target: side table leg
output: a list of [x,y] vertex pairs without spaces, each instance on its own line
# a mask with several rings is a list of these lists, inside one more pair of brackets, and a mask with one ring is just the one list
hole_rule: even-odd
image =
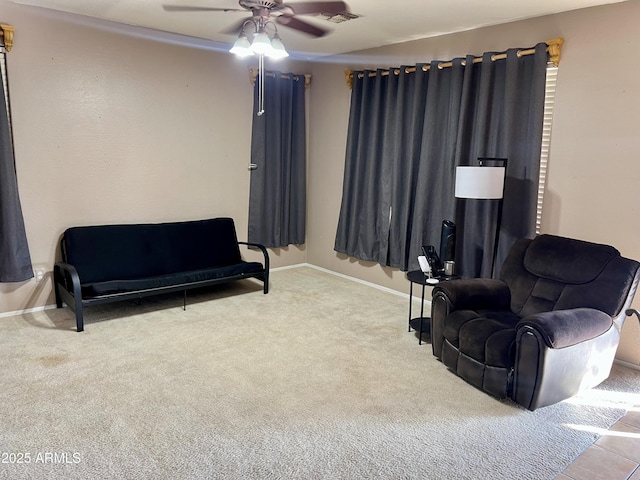
[[413,282],[410,282],[410,290],[409,307],[409,311],[408,328],[408,332],[411,332],[411,328],[412,308],[412,298]]
[[421,345],[423,331],[424,313],[424,301],[425,289],[425,285],[422,285],[421,303],[420,318],[420,322],[419,341],[419,345]]

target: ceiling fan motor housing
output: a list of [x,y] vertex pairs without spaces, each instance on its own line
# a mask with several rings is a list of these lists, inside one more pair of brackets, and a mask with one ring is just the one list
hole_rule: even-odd
[[239,3],[242,7],[250,10],[264,8],[271,9],[282,4],[282,0],[240,0]]

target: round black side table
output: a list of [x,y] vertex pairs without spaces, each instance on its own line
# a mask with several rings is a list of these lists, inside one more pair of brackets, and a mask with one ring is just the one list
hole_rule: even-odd
[[[415,270],[413,271],[407,272],[406,276],[410,283],[409,315],[408,330],[410,333],[412,328],[419,333],[419,343],[421,346],[422,340],[422,333],[430,333],[431,319],[424,316],[424,305],[425,289],[426,285],[433,286],[427,283],[427,276],[420,270]],[[413,288],[414,283],[422,286],[420,316],[418,317],[412,318]]]
[[[424,316],[424,307],[425,287],[429,286],[433,287],[437,284],[431,284],[427,282],[427,276],[420,270],[415,270],[413,271],[407,272],[406,277],[410,282],[409,318],[408,325],[408,330],[410,333],[412,328],[419,333],[419,343],[421,346],[422,340],[422,334],[426,333],[430,334],[431,330],[431,320],[430,316]],[[413,287],[414,283],[422,286],[420,316],[418,317],[412,318]],[[439,282],[461,278],[453,274],[453,276],[447,276],[437,277]]]

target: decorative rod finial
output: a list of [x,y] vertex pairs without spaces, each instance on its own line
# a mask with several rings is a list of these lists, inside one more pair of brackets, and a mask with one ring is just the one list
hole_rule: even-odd
[[13,44],[14,35],[15,27],[10,25],[0,24],[0,28],[2,32],[4,39],[4,45],[7,51],[8,52],[12,50]]
[[260,71],[261,70],[257,67],[249,67],[250,78],[250,82],[251,86],[254,86],[258,75],[259,75]]
[[564,42],[564,38],[556,38],[546,42],[548,47],[549,58],[553,63],[555,67],[559,66],[561,54],[561,50]]
[[351,90],[353,85],[353,77],[354,73],[353,70],[345,70],[345,78],[349,89]]

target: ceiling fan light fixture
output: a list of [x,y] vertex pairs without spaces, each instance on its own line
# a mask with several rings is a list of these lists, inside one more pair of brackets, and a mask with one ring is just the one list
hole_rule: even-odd
[[289,54],[286,50],[282,41],[278,34],[276,33],[271,41],[272,51],[266,55],[271,58],[276,59],[285,58],[289,56]]
[[251,45],[246,34],[242,32],[230,50],[229,52],[237,55],[241,57],[245,57],[254,55],[254,51],[252,50]]

